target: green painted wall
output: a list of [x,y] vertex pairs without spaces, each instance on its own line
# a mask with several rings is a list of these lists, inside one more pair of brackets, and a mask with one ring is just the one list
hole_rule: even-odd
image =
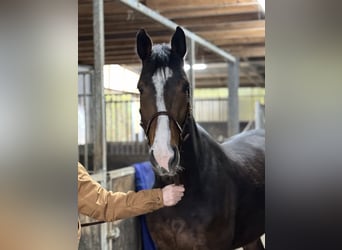
[[[239,95],[239,119],[242,121],[247,121],[254,120],[254,114],[255,102],[258,101],[262,104],[265,104],[265,88],[240,88],[238,93]],[[194,96],[194,100],[205,99],[226,99],[228,96],[228,88],[217,88],[215,89],[195,89]],[[218,112],[222,112],[226,114],[216,114],[224,119],[228,111],[220,109]],[[203,113],[203,110],[200,111]]]

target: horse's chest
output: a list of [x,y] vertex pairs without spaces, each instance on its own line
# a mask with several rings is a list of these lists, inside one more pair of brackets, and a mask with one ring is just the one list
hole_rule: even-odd
[[160,220],[160,219],[153,216],[149,216],[148,219],[149,230],[150,230],[152,237],[158,248],[158,250],[175,250],[180,249],[184,250],[191,249],[210,249],[206,247],[207,243],[204,227],[200,225],[191,225],[185,220],[181,218]]
[[227,226],[228,221],[219,221],[219,223],[224,223],[226,226],[220,225],[216,227],[214,224],[218,222],[214,220],[216,219],[204,210],[186,211],[173,213],[172,209],[166,208],[168,209],[162,209],[147,216],[148,227],[151,233],[152,237],[158,248],[158,250],[190,250],[199,249],[203,250],[220,249],[224,245],[229,245],[230,238],[228,234],[221,240],[220,235],[225,234],[225,230],[229,230]]

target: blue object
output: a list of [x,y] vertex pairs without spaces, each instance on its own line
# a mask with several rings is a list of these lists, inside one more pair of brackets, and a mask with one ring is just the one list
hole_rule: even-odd
[[[147,162],[138,163],[134,164],[135,172],[135,181],[136,191],[138,191],[152,188],[155,180],[154,172],[153,172],[151,163],[147,161]],[[145,215],[140,215],[142,216],[138,216],[141,227],[142,244],[143,250],[156,250],[156,248],[148,230],[146,222],[146,218]]]

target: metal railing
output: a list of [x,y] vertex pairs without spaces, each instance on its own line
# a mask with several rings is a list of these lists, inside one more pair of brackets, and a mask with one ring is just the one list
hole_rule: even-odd
[[94,140],[93,135],[93,129],[94,125],[91,118],[93,113],[93,91],[92,87],[93,77],[93,71],[92,70],[88,71],[82,71],[78,73],[78,145],[84,145],[83,153],[84,157],[84,165],[88,170],[89,160],[89,144],[92,144]]
[[[106,125],[106,132],[107,150],[109,154],[116,155],[139,155],[146,154],[148,150],[146,143],[144,132],[140,126],[140,116],[139,109],[140,107],[139,96],[134,94],[105,94]],[[93,103],[93,98],[91,90],[91,83],[87,83],[86,79],[91,80],[91,72],[79,73],[79,83],[82,90],[79,94],[79,131],[79,138],[79,144],[85,146],[80,146],[80,153],[85,155],[84,163],[87,164],[88,158],[87,156],[92,154],[94,127],[92,123],[91,115]],[[228,102],[227,98],[203,98],[194,100],[194,116],[197,122],[208,124],[212,123],[213,125],[217,124],[222,127],[227,123],[228,117]],[[255,101],[262,96],[240,96],[239,99],[241,112],[249,113],[248,117],[241,118],[246,122],[254,120]]]
[[[129,94],[105,94],[106,120],[106,142],[142,142],[146,139],[144,133],[140,125],[140,118],[139,109],[140,105],[138,96]],[[194,116],[197,122],[226,122],[228,119],[228,100],[225,98],[208,98],[204,99],[194,99]],[[93,141],[92,131],[91,114],[85,111],[91,111],[92,102],[92,98],[91,94],[87,93],[85,94],[79,94],[79,114],[81,113],[79,128],[84,132],[78,134],[82,136],[82,138],[78,140],[80,144]],[[247,121],[254,120],[254,108],[255,103],[251,101],[251,97],[257,100],[258,96],[244,96],[240,98],[241,113],[249,114],[241,119],[242,120]]]
[[119,142],[144,141],[144,135],[142,130],[139,125],[140,121],[139,107],[140,105],[138,96],[127,94],[123,95],[119,94],[105,94],[106,118],[106,138],[107,142]]

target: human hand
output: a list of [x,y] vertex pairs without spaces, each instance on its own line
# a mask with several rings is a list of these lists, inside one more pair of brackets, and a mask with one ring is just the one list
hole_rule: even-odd
[[178,186],[174,184],[169,184],[171,185],[168,185],[163,188],[162,189],[163,197],[163,201],[165,206],[172,206],[176,204],[180,201],[184,194],[184,192],[185,190],[183,185],[178,185]]

